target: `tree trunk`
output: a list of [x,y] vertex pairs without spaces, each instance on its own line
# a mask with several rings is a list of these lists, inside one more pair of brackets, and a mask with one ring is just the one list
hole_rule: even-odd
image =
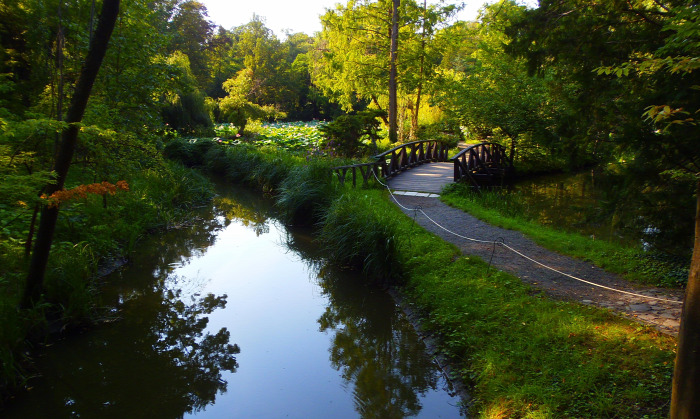
[[415,140],[417,136],[419,114],[423,82],[426,40],[426,24],[427,0],[424,0],[423,11],[422,33],[421,36],[421,50],[419,72],[419,82],[417,89],[415,105],[413,111],[411,125],[411,131],[410,136],[412,140]]
[[[378,110],[382,111],[382,108],[376,96],[372,94],[371,98],[373,103],[374,103]],[[382,113],[382,115],[380,115],[380,117],[384,123],[385,124],[388,126],[389,124],[389,122],[386,116],[386,114]]]
[[389,107],[388,111],[389,127],[389,139],[391,143],[395,143],[397,139],[397,73],[396,62],[397,60],[399,21],[398,11],[400,0],[392,0],[392,22],[390,42],[390,54],[389,93]]
[[700,413],[700,177],[698,177],[696,190],[697,198],[696,209],[694,246],[690,270],[681,317],[681,321],[678,339],[678,346],[673,379],[670,418],[675,419],[697,418]]
[[[45,191],[48,196],[57,191],[63,189],[76,145],[79,127],[77,125],[82,119],[92,88],[106,51],[118,14],[120,0],[104,0],[102,9],[92,43],[90,47],[78,80],[66,117],[66,122],[70,125],[62,132],[62,140],[55,158],[54,169],[57,175],[56,183],[47,185]],[[43,286],[43,282],[58,215],[58,207],[43,206],[39,226],[28,273],[26,286],[21,304],[25,308],[30,307],[39,300]]]

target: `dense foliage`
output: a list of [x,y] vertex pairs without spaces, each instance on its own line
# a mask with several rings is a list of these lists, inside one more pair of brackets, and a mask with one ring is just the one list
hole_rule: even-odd
[[[107,52],[79,126],[64,122],[87,53],[93,43],[99,1],[13,0],[0,3],[0,299],[1,387],[22,382],[21,358],[28,337],[40,337],[49,324],[83,322],[95,314],[95,274],[99,266],[128,254],[140,236],[154,229],[172,227],[190,209],[211,196],[207,181],[189,170],[165,161],[161,153],[231,180],[246,182],[274,192],[290,223],[326,221],[325,242],[348,246],[336,263],[361,266],[376,277],[398,274],[399,265],[384,264],[399,257],[396,226],[382,214],[367,214],[365,198],[339,200],[323,212],[339,191],[324,174],[343,157],[364,157],[391,142],[421,139],[496,141],[508,147],[519,173],[565,171],[616,162],[622,201],[632,190],[644,192],[659,212],[680,206],[677,225],[688,229],[693,219],[688,203],[700,170],[698,73],[700,44],[699,8],[690,0],[542,0],[530,9],[513,0],[503,0],[484,7],[477,22],[452,22],[455,5],[430,5],[412,0],[364,0],[342,3],[322,16],[323,31],[313,36],[292,32],[280,41],[257,15],[249,23],[233,28],[215,27],[202,3],[192,0],[123,0]],[[42,301],[31,310],[17,310],[41,208],[59,204],[61,209]],[[78,127],[79,137],[64,190],[47,198],[45,189],[56,182],[54,158],[63,132]],[[538,413],[609,415],[628,414],[588,405],[572,410],[562,400]],[[363,225],[375,226],[363,236],[353,235]],[[328,124],[278,122],[332,120]],[[656,412],[652,402],[636,413]],[[366,245],[349,246],[359,236]]]

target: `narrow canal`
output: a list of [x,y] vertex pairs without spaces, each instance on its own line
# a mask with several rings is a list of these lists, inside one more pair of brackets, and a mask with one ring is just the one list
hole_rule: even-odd
[[43,351],[38,360],[41,376],[31,380],[31,390],[19,396],[5,413],[10,418],[78,417],[85,418],[315,418],[398,417],[459,418],[459,399],[449,394],[445,380],[405,317],[384,291],[363,284],[361,276],[326,268],[322,254],[306,232],[287,229],[271,215],[269,203],[246,191],[227,189],[192,223],[145,241],[128,267],[105,278],[103,287],[107,321],[98,327],[62,340]]

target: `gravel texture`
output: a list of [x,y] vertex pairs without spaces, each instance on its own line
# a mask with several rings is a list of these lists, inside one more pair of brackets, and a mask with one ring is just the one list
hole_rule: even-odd
[[579,278],[605,286],[642,295],[682,302],[683,290],[655,288],[632,283],[594,266],[590,263],[559,254],[541,247],[519,232],[492,226],[458,209],[453,208],[432,197],[396,195],[396,200],[408,209],[401,209],[424,228],[460,248],[463,254],[478,256],[499,269],[510,273],[554,298],[607,308],[623,316],[654,327],[667,334],[677,335],[680,322],[681,304],[628,295],[594,286],[570,278],[540,266],[501,246],[470,241],[446,231],[435,224],[414,208],[420,208],[433,220],[445,228],[462,236],[488,241],[501,240],[509,246],[542,263]]

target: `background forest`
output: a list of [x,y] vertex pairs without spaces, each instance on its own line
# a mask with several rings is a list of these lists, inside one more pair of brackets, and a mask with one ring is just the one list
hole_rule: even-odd
[[[528,8],[510,0],[502,0],[485,7],[475,22],[454,21],[456,6],[415,1],[361,0],[339,4],[322,16],[323,31],[315,34],[289,33],[280,41],[258,16],[238,28],[215,27],[201,2],[176,0],[123,0],[109,46],[80,127],[80,138],[65,189],[73,192],[62,206],[46,282],[46,299],[31,321],[17,311],[40,207],[48,202],[42,191],[53,178],[53,164],[69,103],[92,39],[101,1],[11,0],[0,3],[0,304],[1,328],[3,387],[19,383],[23,374],[16,355],[28,337],[52,323],[89,318],[94,304],[91,280],[99,268],[122,260],[145,233],[179,224],[188,210],[212,196],[207,182],[199,175],[163,158],[162,150],[172,139],[186,137],[217,137],[218,141],[255,142],[265,121],[344,121],[340,131],[345,133],[353,117],[365,122],[348,138],[334,137],[332,128],[313,145],[315,154],[361,158],[395,143],[432,138],[470,142],[493,141],[508,146],[520,174],[575,170],[595,166],[607,168],[621,200],[643,191],[645,201],[659,213],[672,213],[675,228],[692,232],[696,179],[700,171],[699,108],[700,7],[690,0],[540,0],[538,8]],[[693,240],[689,233],[683,239],[688,261]]]

